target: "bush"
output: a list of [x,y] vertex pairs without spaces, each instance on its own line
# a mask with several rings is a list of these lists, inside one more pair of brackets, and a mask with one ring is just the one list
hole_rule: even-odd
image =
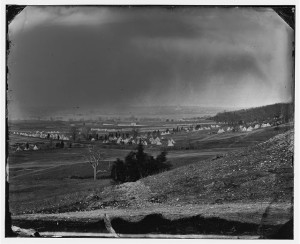
[[118,158],[113,164],[111,170],[111,178],[118,182],[131,182],[136,181],[144,177],[162,172],[171,168],[171,164],[167,160],[167,152],[163,151],[155,158],[151,156],[144,152],[143,144],[139,144],[136,152],[132,151],[125,157],[124,161]]

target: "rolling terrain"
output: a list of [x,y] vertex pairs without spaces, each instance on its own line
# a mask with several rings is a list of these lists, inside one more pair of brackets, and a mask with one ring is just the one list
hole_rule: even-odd
[[[156,175],[147,177],[138,181],[116,185],[110,185],[105,177],[95,182],[87,179],[73,179],[57,180],[60,184],[60,191],[52,190],[53,195],[37,204],[30,203],[24,198],[22,205],[23,209],[16,209],[13,218],[16,223],[25,225],[37,221],[93,221],[101,219],[104,213],[109,214],[113,220],[120,218],[130,222],[139,221],[150,214],[159,214],[168,219],[179,219],[196,216],[211,218],[215,217],[240,223],[253,223],[256,227],[250,233],[255,234],[259,226],[271,226],[277,228],[286,222],[291,218],[293,190],[293,139],[294,131],[287,128],[281,130],[273,130],[277,134],[264,141],[258,141],[246,147],[224,153],[205,160],[197,160],[197,156],[193,162]],[[23,185],[20,177],[16,183],[12,183],[11,197],[14,201],[18,201],[16,191]],[[241,138],[251,137],[253,143],[255,132]],[[64,189],[69,189],[69,194],[65,195]],[[24,182],[30,182],[25,177]],[[258,139],[260,133],[256,132]],[[72,185],[74,192],[70,191]],[[172,163],[172,153],[170,159]],[[55,197],[54,192],[58,193]],[[19,189],[19,193],[23,191]]]

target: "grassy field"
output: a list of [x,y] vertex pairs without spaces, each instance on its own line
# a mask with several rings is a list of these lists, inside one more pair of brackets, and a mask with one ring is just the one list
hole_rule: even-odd
[[[98,180],[93,181],[92,177],[93,173],[91,166],[85,162],[83,155],[87,149],[83,148],[71,148],[34,151],[27,151],[18,152],[10,151],[9,156],[10,192],[10,206],[11,210],[14,215],[24,213],[40,212],[44,211],[49,212],[79,210],[82,208],[81,202],[85,201],[86,197],[96,192],[100,192],[106,187],[115,184],[109,179],[109,162],[114,161],[117,157],[123,158],[135,147],[125,148],[117,148],[101,147],[106,157],[100,168],[108,170],[107,172],[98,175]],[[275,131],[274,128],[267,128],[247,133],[209,134],[206,132],[193,132],[186,134],[180,134],[173,136],[176,143],[176,147],[168,151],[168,159],[172,164],[174,169],[196,163],[222,155],[230,152],[237,151],[246,146],[250,146],[266,140],[277,134],[282,133],[291,127],[281,127]],[[161,151],[162,147],[147,147],[146,152],[155,156]]]
[[[34,152],[19,152],[10,158],[9,170],[10,176],[10,206],[13,213],[29,212],[56,207],[74,202],[80,201],[80,195],[83,199],[90,193],[103,189],[103,187],[113,184],[109,178],[109,162],[113,161],[117,157],[123,158],[129,151],[125,150],[106,150],[106,155],[109,156],[103,163],[100,168],[108,171],[98,175],[98,180],[93,182],[93,173],[92,168],[89,164],[84,162],[82,155],[84,149],[77,149],[63,149],[51,150],[44,152],[40,151]],[[199,152],[195,151],[181,152],[183,151],[170,152],[168,158],[174,168],[190,164],[195,162],[213,157],[216,153],[221,154],[226,152],[226,150],[219,150],[214,152],[208,151]],[[159,151],[155,152],[151,151],[152,155],[159,153]]]

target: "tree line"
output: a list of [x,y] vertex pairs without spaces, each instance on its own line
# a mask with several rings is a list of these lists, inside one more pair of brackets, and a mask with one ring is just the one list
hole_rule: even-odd
[[217,113],[219,114],[208,119],[218,122],[221,122],[233,125],[258,122],[256,123],[270,122],[268,123],[274,122],[285,123],[291,121],[294,117],[294,103],[278,103],[276,104],[259,107],[234,111]]

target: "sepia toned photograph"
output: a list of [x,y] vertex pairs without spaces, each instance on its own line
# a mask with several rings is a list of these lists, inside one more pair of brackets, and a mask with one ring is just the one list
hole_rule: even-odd
[[295,5],[269,6],[197,5],[16,5],[5,5],[6,15],[6,151],[4,180],[5,186],[5,237],[10,238],[117,238],[193,239],[294,240],[294,149],[295,93]]

